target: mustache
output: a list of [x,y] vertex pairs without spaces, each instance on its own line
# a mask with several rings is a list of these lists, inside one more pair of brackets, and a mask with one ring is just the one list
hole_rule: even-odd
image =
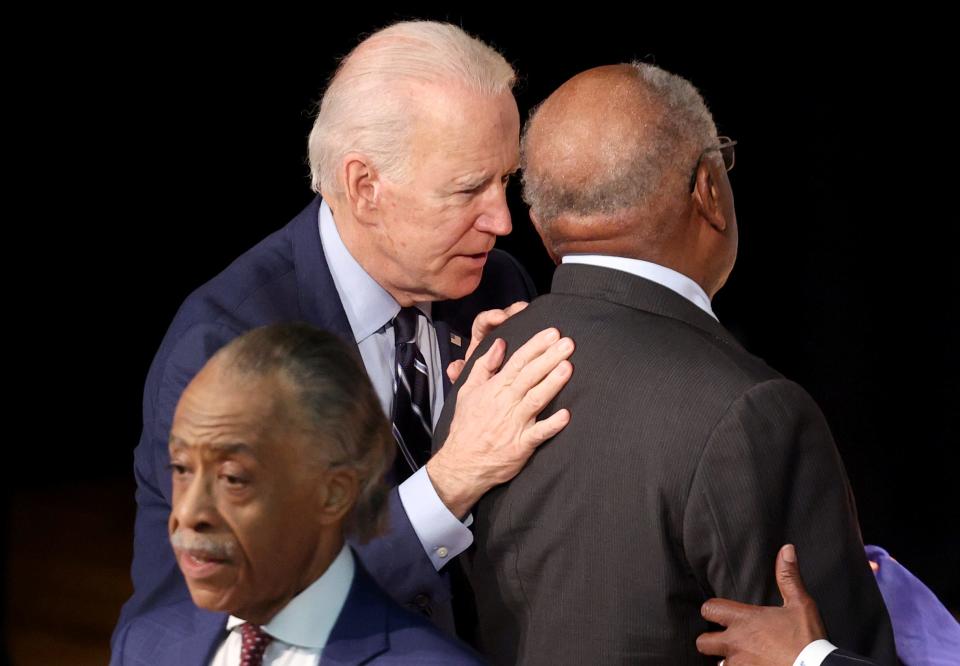
[[231,537],[215,537],[198,533],[194,531],[178,527],[176,531],[170,536],[170,542],[174,549],[202,555],[209,559],[231,559],[236,549],[236,543]]

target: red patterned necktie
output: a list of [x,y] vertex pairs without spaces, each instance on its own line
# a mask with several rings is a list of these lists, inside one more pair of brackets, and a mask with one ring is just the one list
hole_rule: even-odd
[[241,626],[242,642],[242,646],[240,666],[261,666],[264,653],[268,644],[272,641],[272,637],[263,631],[261,626],[247,623]]

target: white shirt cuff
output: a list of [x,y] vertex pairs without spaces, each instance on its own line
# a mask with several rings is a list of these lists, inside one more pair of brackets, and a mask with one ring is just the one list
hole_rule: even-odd
[[471,545],[473,540],[473,533],[467,528],[474,522],[471,514],[462,523],[446,508],[429,478],[425,465],[400,485],[398,490],[400,499],[406,513],[428,557],[437,571]]
[[838,648],[825,639],[820,639],[812,642],[804,648],[794,661],[793,666],[820,666],[825,658],[832,652]]

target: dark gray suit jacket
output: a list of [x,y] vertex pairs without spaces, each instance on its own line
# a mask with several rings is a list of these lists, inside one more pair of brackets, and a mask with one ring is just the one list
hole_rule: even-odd
[[[847,478],[824,418],[813,400],[800,388],[745,351],[721,325],[691,303],[665,287],[627,273],[593,266],[566,265],[558,267],[551,291],[496,331],[508,342],[508,354],[540,329],[553,325],[576,341],[573,379],[546,411],[569,407],[573,420],[560,435],[543,445],[516,479],[489,492],[475,508],[475,545],[466,562],[478,604],[481,648],[497,664],[715,664],[695,651],[695,637],[710,628],[698,613],[702,602],[715,595],[767,606],[781,603],[773,575],[776,552],[784,542],[796,543],[804,579],[821,610],[830,640],[884,664],[895,663],[894,643],[887,613],[865,556]],[[456,402],[449,398],[435,437],[442,442]]]

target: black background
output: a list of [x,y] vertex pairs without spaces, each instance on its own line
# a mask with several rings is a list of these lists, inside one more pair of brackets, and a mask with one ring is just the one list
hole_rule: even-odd
[[[15,193],[29,205],[7,224],[33,237],[7,246],[9,265],[33,264],[10,294],[18,313],[15,331],[41,347],[28,364],[20,390],[34,433],[9,449],[27,456],[12,488],[131,477],[132,453],[140,432],[141,385],[166,327],[185,296],[310,201],[305,143],[313,108],[339,56],[345,55],[360,37],[398,18],[447,18],[499,48],[521,74],[516,93],[522,115],[572,74],[592,66],[641,58],[689,78],[704,94],[721,132],[739,140],[733,181],[740,231],[740,255],[732,278],[714,302],[717,315],[752,351],[811,392],[830,422],[857,498],[864,541],[882,545],[932,587],[951,608],[958,609],[956,467],[957,364],[956,341],[957,116],[936,17],[862,16],[842,22],[831,14],[733,16],[691,7],[668,17],[595,7],[578,12],[540,9],[540,16],[523,16],[515,6],[470,10],[386,12],[359,7],[334,16],[321,8],[282,17],[238,12],[215,17],[177,14],[86,16],[82,30],[63,26],[47,39],[24,45],[10,75],[25,86],[17,105],[35,124],[7,127],[12,143],[27,142],[19,173],[35,183]],[[514,232],[498,244],[518,257],[545,291],[552,269],[513,189]],[[48,62],[41,74],[27,64]]]

